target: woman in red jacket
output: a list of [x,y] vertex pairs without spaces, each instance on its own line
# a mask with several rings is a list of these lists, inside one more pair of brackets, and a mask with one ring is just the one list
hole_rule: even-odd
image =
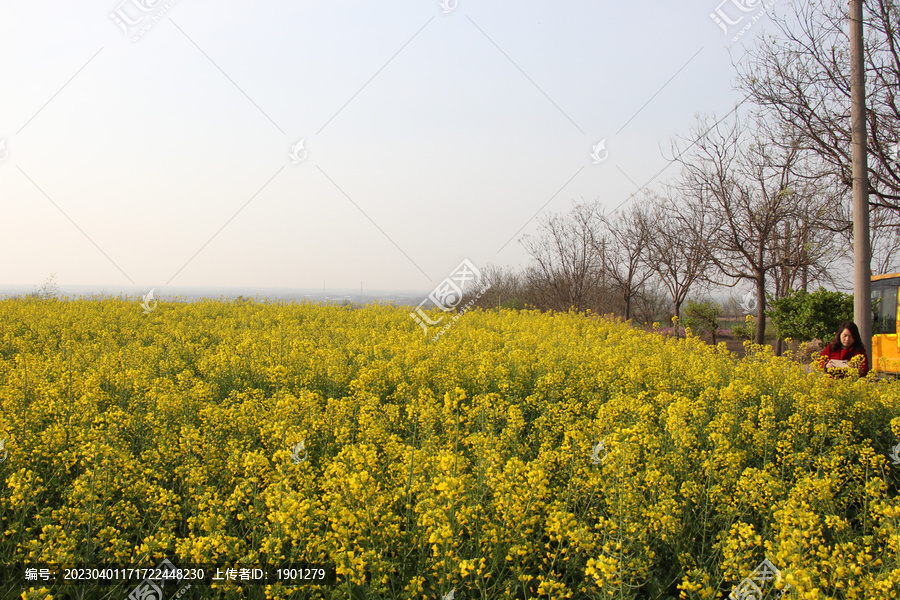
[[[847,321],[841,324],[833,341],[824,348],[821,354],[824,359],[826,369],[842,369],[847,367],[851,358],[861,354],[863,358],[859,368],[859,374],[861,378],[869,372],[869,361],[856,324],[851,321]],[[831,371],[830,374],[837,376],[844,376],[847,371]]]

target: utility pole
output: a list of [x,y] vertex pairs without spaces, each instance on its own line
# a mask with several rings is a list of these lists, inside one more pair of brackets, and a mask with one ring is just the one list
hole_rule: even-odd
[[871,288],[867,148],[863,30],[862,13],[862,0],[850,0],[849,9],[849,28],[851,68],[851,106],[853,174],[853,224],[854,246],[854,318],[867,353],[871,358],[873,319],[871,304]]

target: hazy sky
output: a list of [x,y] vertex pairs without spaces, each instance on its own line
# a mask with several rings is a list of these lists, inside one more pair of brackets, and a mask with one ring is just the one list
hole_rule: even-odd
[[[759,0],[624,3],[605,0],[555,2],[458,0],[405,2],[249,2],[194,0],[94,0],[87,2],[0,0],[0,220],[1,284],[38,285],[54,272],[60,285],[94,285],[99,289],[180,286],[322,288],[413,290],[431,290],[465,258],[477,265],[524,265],[529,260],[518,240],[536,229],[536,215],[568,211],[574,201],[598,199],[612,211],[665,167],[670,136],[687,133],[696,113],[726,114],[739,100],[732,61],[766,28],[767,17],[751,20],[765,5]],[[709,14],[739,21],[725,33]],[[654,181],[658,184],[677,172],[673,166]]]

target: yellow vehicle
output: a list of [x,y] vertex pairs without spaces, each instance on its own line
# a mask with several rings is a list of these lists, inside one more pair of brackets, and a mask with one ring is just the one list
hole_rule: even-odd
[[898,343],[898,330],[900,326],[898,322],[898,289],[900,289],[900,273],[873,276],[871,280],[872,305],[874,318],[872,342],[873,370],[879,372],[900,375],[900,343]]

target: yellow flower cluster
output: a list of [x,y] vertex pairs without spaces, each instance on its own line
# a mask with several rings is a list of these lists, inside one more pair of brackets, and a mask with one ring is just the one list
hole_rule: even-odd
[[[0,431],[8,456],[0,465],[0,567],[27,563],[156,565],[165,557],[180,565],[325,564],[335,571],[336,582],[299,588],[274,585],[204,589],[203,598],[446,598],[616,598],[722,599],[767,557],[783,575],[763,592],[767,598],[791,585],[790,598],[890,598],[900,592],[900,505],[897,484],[900,445],[900,385],[852,377],[835,380],[750,343],[742,360],[693,336],[667,338],[589,314],[470,310],[435,342],[401,309],[390,306],[347,307],[214,301],[161,303],[148,315],[134,302],[80,299],[64,301],[0,300]],[[26,599],[59,597],[65,589],[17,580],[1,590]],[[134,585],[87,589],[84,598],[126,597]]]

